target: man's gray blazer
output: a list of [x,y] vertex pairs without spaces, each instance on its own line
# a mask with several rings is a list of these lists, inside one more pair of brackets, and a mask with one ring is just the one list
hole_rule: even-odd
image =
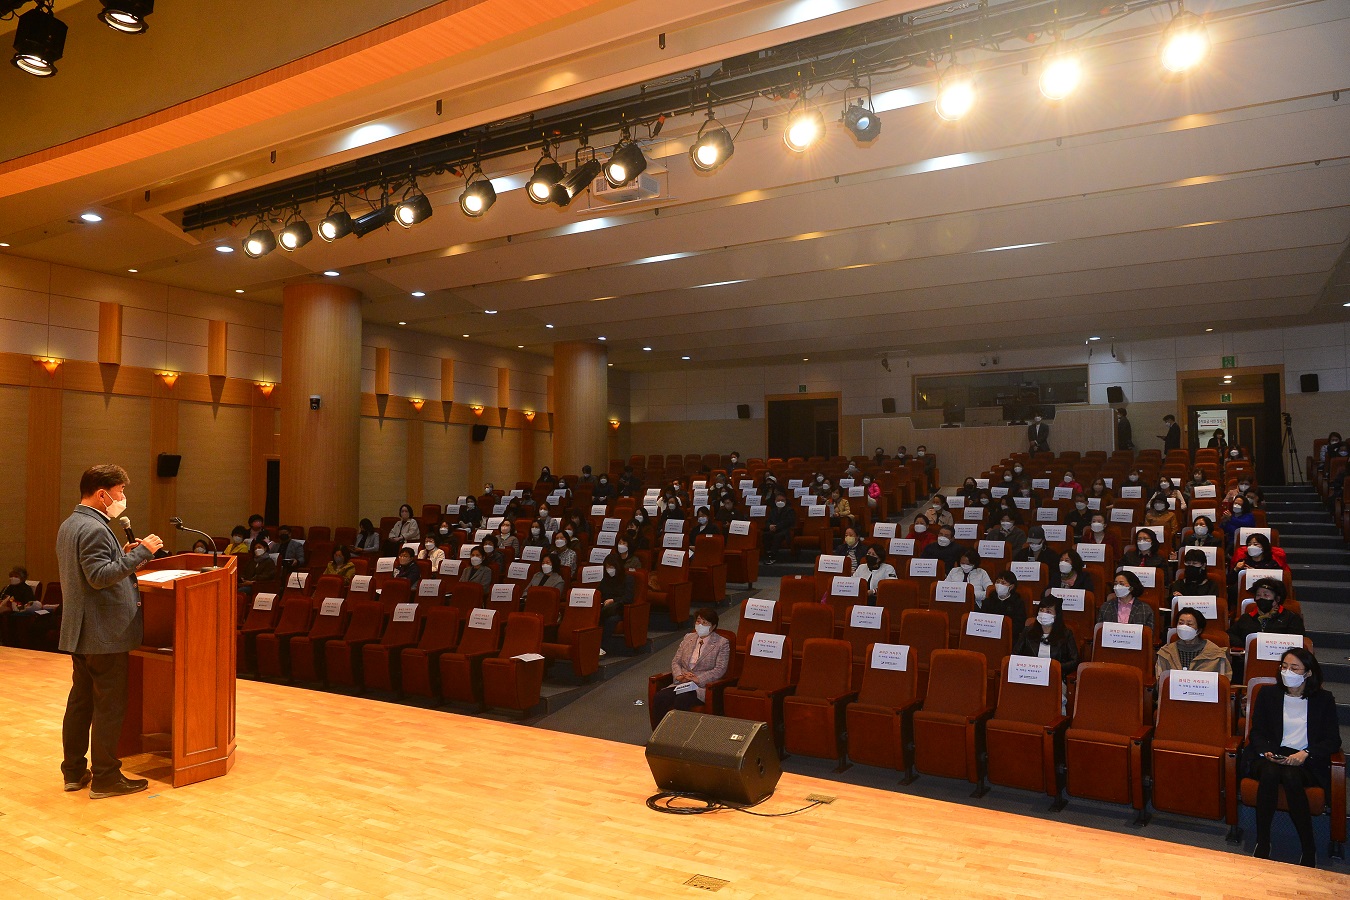
[[138,545],[129,553],[122,553],[122,542],[103,515],[94,509],[80,504],[59,528],[56,544],[62,591],[62,620],[59,647],[62,651],[81,654],[102,654],[127,652],[140,646],[143,638],[143,622],[135,573],[136,568],[153,557],[145,545]]

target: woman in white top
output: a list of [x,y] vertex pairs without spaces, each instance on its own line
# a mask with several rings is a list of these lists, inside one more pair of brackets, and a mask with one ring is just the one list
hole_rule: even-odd
[[392,527],[388,535],[388,539],[392,544],[399,545],[411,542],[418,542],[421,536],[419,524],[410,505],[405,503],[399,507],[399,517]]
[[899,578],[896,571],[892,565],[881,560],[876,547],[868,547],[862,563],[855,569],[853,574],[863,580],[867,584],[868,605],[876,605],[876,594],[879,583],[884,580]]
[[957,565],[953,566],[944,579],[949,582],[965,582],[973,584],[976,596],[983,596],[990,588],[993,582],[987,573],[979,567],[980,559],[977,552],[971,549],[965,549],[958,559]]
[[429,536],[423,540],[422,545],[419,549],[417,557],[420,560],[429,560],[431,564],[431,570],[433,573],[438,572],[441,564],[445,557],[444,551],[439,548],[434,537]]

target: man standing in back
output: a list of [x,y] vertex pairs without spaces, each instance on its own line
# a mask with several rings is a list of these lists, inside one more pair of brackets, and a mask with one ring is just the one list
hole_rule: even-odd
[[1174,449],[1179,449],[1181,444],[1181,431],[1176,421],[1175,416],[1169,414],[1164,417],[1164,423],[1166,427],[1166,431],[1165,435],[1157,436],[1164,441],[1164,455]]
[[[80,484],[80,503],[59,529],[56,544],[63,599],[63,613],[59,649],[72,654],[73,677],[63,725],[64,759],[62,765],[66,792],[74,792],[91,783],[91,800],[145,791],[147,780],[124,778],[116,751],[126,710],[129,652],[142,644],[143,623],[134,571],[162,548],[163,542],[155,535],[123,545],[112,523],[125,510],[128,475],[119,465],[97,465],[83,472]],[[87,751],[93,772],[85,765]]]

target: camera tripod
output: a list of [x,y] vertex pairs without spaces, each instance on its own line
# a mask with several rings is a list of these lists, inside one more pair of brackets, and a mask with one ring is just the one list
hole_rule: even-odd
[[[1305,482],[1296,442],[1292,429],[1292,416],[1286,412],[1283,416],[1284,427],[1282,444],[1288,455],[1287,475],[1291,477],[1290,483],[1300,484]],[[1296,474],[1297,480],[1291,479]]]

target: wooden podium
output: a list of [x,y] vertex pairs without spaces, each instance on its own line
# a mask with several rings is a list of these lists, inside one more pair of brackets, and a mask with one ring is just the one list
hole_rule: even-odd
[[[212,555],[189,553],[150,561],[137,572],[144,618],[144,645],[131,653],[128,680],[128,705],[119,747],[121,756],[158,752],[170,756],[174,788],[227,774],[235,759],[235,709],[237,557],[220,553],[218,570],[197,572],[212,565]],[[162,582],[146,581],[145,576],[173,570],[192,570],[190,574]]]

